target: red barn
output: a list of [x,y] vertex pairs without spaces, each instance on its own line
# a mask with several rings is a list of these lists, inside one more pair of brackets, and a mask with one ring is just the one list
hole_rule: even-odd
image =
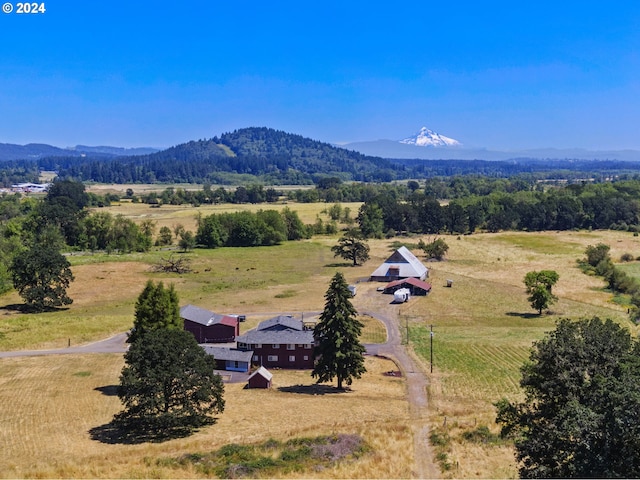
[[234,342],[239,333],[239,322],[237,317],[233,316],[216,314],[208,310],[191,305],[187,305],[180,308],[180,315],[184,322],[184,330],[191,332],[199,343],[225,343]]

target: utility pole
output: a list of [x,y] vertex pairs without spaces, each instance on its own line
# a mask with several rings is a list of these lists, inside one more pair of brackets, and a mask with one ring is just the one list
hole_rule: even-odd
[[433,329],[433,325],[430,325],[430,373],[433,373],[433,340],[434,334]]
[[405,320],[406,320],[406,342],[408,346],[409,344],[409,332],[408,319],[408,315]]

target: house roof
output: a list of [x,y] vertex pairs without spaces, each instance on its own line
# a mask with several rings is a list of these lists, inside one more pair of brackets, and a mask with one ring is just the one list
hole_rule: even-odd
[[180,313],[181,318],[206,326],[210,326],[216,324],[221,324],[234,327],[237,325],[238,321],[237,317],[226,315],[217,314],[208,310],[190,304],[182,307],[181,306]]
[[281,315],[262,322],[258,325],[257,330],[291,330],[300,331],[304,330],[303,321],[295,319],[291,316],[287,315],[288,316]]
[[256,329],[248,331],[243,335],[236,337],[236,341],[240,343],[253,344],[314,344],[313,330],[304,328],[303,322],[290,316],[278,316],[260,323]]
[[251,362],[253,352],[227,348],[223,347],[219,347],[207,345],[201,345],[207,354],[212,355],[216,360],[221,361],[236,361],[248,363]]
[[243,335],[236,337],[236,341],[239,343],[252,344],[314,344],[313,330],[305,330],[301,331],[293,330],[259,330],[255,329],[247,332]]
[[407,278],[398,280],[391,282],[385,286],[385,290],[393,288],[400,285],[407,284],[407,283],[415,287],[420,288],[426,291],[430,291],[432,287],[429,283],[423,281],[416,278],[410,277],[412,278]]
[[394,272],[394,276],[405,277],[423,278],[426,274],[428,270],[413,253],[403,246],[398,249],[382,264],[370,275],[373,277],[385,277],[390,275],[389,270],[394,268],[398,268],[398,274]]
[[261,376],[267,380],[269,381],[272,379],[273,375],[272,373],[262,366],[261,366],[248,377],[248,380],[250,380],[255,376]]

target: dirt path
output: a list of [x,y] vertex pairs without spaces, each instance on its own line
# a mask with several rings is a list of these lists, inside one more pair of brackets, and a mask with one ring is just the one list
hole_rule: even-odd
[[359,312],[373,317],[383,322],[387,329],[388,334],[387,343],[378,345],[367,345],[368,353],[388,356],[396,361],[400,369],[407,380],[407,392],[414,437],[414,461],[413,474],[414,478],[440,478],[440,471],[433,459],[433,454],[428,437],[428,408],[427,387],[428,383],[426,375],[402,343],[402,339],[399,328],[398,313],[399,305],[390,304],[391,298],[372,289],[361,292],[362,297],[355,302],[364,306]]

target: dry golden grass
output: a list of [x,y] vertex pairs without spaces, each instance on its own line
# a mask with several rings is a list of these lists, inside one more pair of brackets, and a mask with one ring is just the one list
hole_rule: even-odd
[[[479,234],[461,237],[443,236],[450,247],[446,261],[429,263],[433,292],[425,299],[414,299],[401,309],[401,323],[408,322],[410,326],[412,345],[427,370],[430,358],[429,329],[434,324],[434,373],[430,375],[430,415],[432,428],[446,428],[451,438],[447,453],[452,468],[442,475],[452,478],[494,478],[513,477],[517,475],[512,449],[508,446],[490,446],[471,443],[462,439],[461,434],[479,425],[486,425],[496,434],[494,402],[505,396],[514,399],[521,397],[519,368],[528,357],[532,343],[554,327],[554,322],[561,317],[578,318],[596,315],[615,319],[637,334],[637,328],[628,321],[625,310],[611,301],[612,295],[602,290],[603,280],[583,274],[577,267],[576,260],[583,257],[586,246],[602,242],[611,246],[613,258],[625,252],[636,253],[640,248],[639,240],[628,232],[562,232]],[[561,277],[554,291],[560,298],[548,314],[538,317],[527,302],[522,279],[529,270],[555,269]],[[377,254],[382,258],[389,254],[378,249]],[[453,280],[453,288],[446,288],[447,280]]]
[[[304,203],[286,202],[255,204],[233,204],[203,205],[196,207],[189,205],[163,205],[159,208],[152,208],[149,204],[124,202],[115,202],[112,206],[100,208],[99,211],[106,211],[116,215],[121,214],[135,221],[150,220],[156,222],[157,229],[163,226],[173,227],[181,223],[187,230],[196,231],[196,217],[199,213],[204,216],[214,214],[245,211],[255,212],[259,210],[280,210],[287,208],[297,212],[300,219],[306,224],[311,224],[315,223],[317,216],[321,215],[323,221],[327,221],[327,216],[320,213],[332,204],[320,203]],[[355,218],[362,203],[356,202],[341,203],[343,208],[350,208],[351,216]]]
[[410,476],[412,449],[404,381],[382,375],[393,367],[389,360],[371,357],[366,358],[367,373],[353,384],[351,391],[316,395],[307,393],[314,382],[307,371],[275,370],[272,390],[245,390],[243,384],[227,384],[225,394],[226,407],[215,425],[205,428],[190,437],[157,444],[126,445],[105,443],[91,438],[90,430],[108,423],[121,406],[113,391],[123,364],[121,355],[50,356],[0,359],[0,397],[3,407],[0,411],[0,471],[3,478],[27,477],[44,478],[193,478],[199,475],[191,469],[173,469],[157,461],[187,453],[208,452],[227,444],[261,442],[271,438],[282,440],[298,437],[338,433],[356,433],[362,435],[373,450],[360,459],[318,472],[297,473],[291,477],[324,478],[398,478]]

